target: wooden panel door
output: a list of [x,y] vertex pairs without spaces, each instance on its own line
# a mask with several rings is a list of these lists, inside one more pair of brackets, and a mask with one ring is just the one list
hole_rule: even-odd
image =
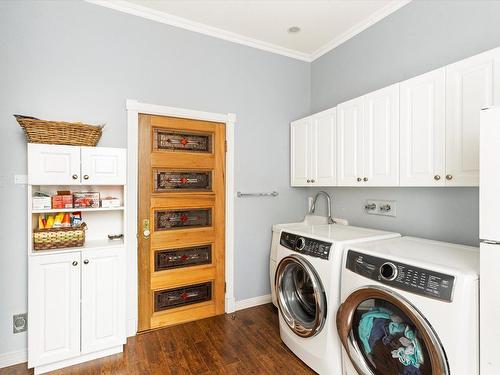
[[118,185],[126,183],[126,150],[122,148],[92,147],[81,147],[81,172],[82,183],[96,185]]
[[28,183],[34,185],[67,185],[80,184],[80,147],[72,146],[56,145],[38,144],[28,143],[28,173],[29,179]]
[[309,186],[311,177],[311,149],[311,120],[310,118],[299,120],[291,123],[291,182],[291,186]]
[[442,68],[437,70],[424,74],[401,83],[400,90],[400,186],[442,186],[445,182],[445,70]]
[[125,303],[124,248],[117,248],[86,250],[82,252],[82,324],[81,331],[82,353],[89,353],[124,344],[126,340],[125,327]]
[[34,256],[29,258],[29,315],[28,319],[29,323],[28,347],[30,348],[28,355],[29,368],[63,360],[78,356],[80,351],[80,252]]
[[364,98],[364,162],[363,185],[370,186],[399,186],[399,83],[368,94]]
[[139,331],[181,323],[224,313],[225,191],[225,124],[159,116],[140,115],[139,144],[139,210],[138,214],[139,234]]
[[312,171],[311,175],[312,185],[319,186],[336,186],[336,137],[336,108],[323,112],[313,117],[313,126],[311,147]]
[[479,128],[480,110],[485,107],[500,104],[500,49],[497,49],[466,59],[446,67],[446,185],[455,186],[479,186]]
[[362,186],[364,145],[363,128],[363,96],[341,104],[337,108],[337,178],[338,186]]

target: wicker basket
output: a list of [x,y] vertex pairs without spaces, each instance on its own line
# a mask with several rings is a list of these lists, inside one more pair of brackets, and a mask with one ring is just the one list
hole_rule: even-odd
[[16,119],[24,131],[28,142],[33,143],[54,144],[80,146],[96,146],[99,141],[102,134],[103,125],[98,126],[79,123],[51,121],[42,120],[32,117],[18,115],[14,115]]
[[85,232],[86,226],[83,222],[80,227],[60,228],[40,229],[33,230],[33,250],[44,250],[64,248],[75,247],[80,247],[84,245],[85,239]]

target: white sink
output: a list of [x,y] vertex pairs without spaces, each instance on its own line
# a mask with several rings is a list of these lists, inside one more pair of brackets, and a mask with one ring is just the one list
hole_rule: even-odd
[[[276,224],[272,227],[273,231],[278,232],[284,229],[298,229],[310,226],[328,224],[328,218],[325,216],[311,215],[307,214],[303,221],[294,223]],[[348,221],[344,219],[338,218],[333,218],[336,224],[344,225],[348,225]]]

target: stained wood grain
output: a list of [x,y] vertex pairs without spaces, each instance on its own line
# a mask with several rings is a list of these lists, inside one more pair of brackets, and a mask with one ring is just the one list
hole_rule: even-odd
[[[305,366],[280,340],[277,310],[269,304],[236,312],[234,321],[229,315],[221,315],[197,321],[144,333],[128,339],[123,353],[49,373],[53,375],[101,375],[105,374],[120,375],[165,375],[252,374],[274,375],[281,374],[314,374],[314,372]],[[34,371],[26,369],[26,363],[1,369],[0,375],[31,375]]]

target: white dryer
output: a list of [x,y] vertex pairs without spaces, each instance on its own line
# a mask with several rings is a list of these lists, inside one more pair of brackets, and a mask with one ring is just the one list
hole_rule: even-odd
[[340,277],[342,252],[345,245],[366,241],[396,237],[400,234],[337,224],[328,225],[312,225],[299,230],[283,229],[280,235],[280,240],[277,250],[277,267],[275,277],[275,287],[279,309],[280,336],[282,340],[295,355],[316,372],[323,375],[336,375],[341,373],[341,348],[335,327],[335,314],[340,301]]
[[349,246],[344,253],[341,287],[342,304],[337,312],[337,328],[343,347],[344,375],[477,375],[479,371],[479,248],[408,237],[393,239]]

